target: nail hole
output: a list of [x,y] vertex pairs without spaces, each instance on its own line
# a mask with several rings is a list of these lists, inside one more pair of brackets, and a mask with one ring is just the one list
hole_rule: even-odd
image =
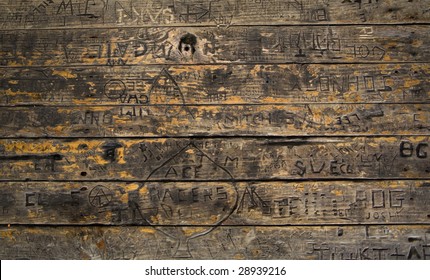
[[86,176],[87,174],[88,173],[84,171],[79,174],[82,176]]
[[197,43],[197,37],[194,35],[189,33],[181,37],[178,48],[182,53],[182,47],[185,52],[191,51],[192,54],[194,54],[196,45]]

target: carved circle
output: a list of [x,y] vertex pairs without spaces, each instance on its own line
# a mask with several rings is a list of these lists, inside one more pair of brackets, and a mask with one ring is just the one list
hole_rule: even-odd
[[89,202],[92,206],[100,208],[109,205],[111,202],[113,197],[113,193],[110,189],[106,187],[101,185],[97,185],[90,191],[89,196]]
[[104,94],[110,99],[116,100],[126,94],[126,87],[124,83],[120,80],[109,80],[105,85],[104,90]]

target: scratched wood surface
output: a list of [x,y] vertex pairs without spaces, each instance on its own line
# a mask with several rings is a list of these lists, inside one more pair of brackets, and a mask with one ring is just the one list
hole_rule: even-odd
[[79,27],[130,26],[173,26],[177,25],[194,26],[269,25],[296,24],[312,24],[369,23],[409,23],[426,22],[430,19],[429,0],[399,1],[390,1],[368,0],[359,1],[349,0],[340,1],[332,0],[272,0],[268,1],[252,0],[220,0],[216,1],[198,0],[183,1],[167,0],[157,0],[143,1],[123,0],[113,1],[91,0],[82,1],[68,0],[22,1],[4,0],[0,6],[5,12],[0,15],[0,25],[3,29],[10,28],[55,27],[68,28]]
[[187,182],[136,182],[128,183],[111,181],[70,183],[10,182],[1,183],[2,193],[0,197],[2,208],[0,223],[58,225],[70,224],[83,225],[136,225],[205,226],[218,225],[219,220],[227,218],[222,225],[252,225],[265,226],[329,224],[357,225],[362,224],[430,224],[430,181],[396,181],[388,180],[375,182],[350,182],[346,181],[316,182],[239,182],[233,183],[228,181],[196,183],[191,185]]
[[187,181],[199,181],[283,179],[337,179],[341,178],[358,179],[402,179],[413,178],[430,179],[430,138],[426,136],[402,137],[378,137],[304,138],[273,139],[265,137],[257,139],[226,138],[196,139],[124,139],[116,138],[94,139],[9,139],[0,141],[2,176],[3,180],[80,180],[94,180]]
[[0,188],[0,259],[419,259],[430,259],[430,0],[191,0],[187,1],[85,0],[0,0]]
[[[60,137],[95,137],[130,136],[134,137],[143,136],[223,136],[236,135],[255,136],[262,135],[281,136],[356,135],[428,135],[429,130],[430,106],[421,104],[404,104],[400,106],[395,104],[325,104],[275,105],[258,105],[188,106],[173,104],[171,105],[136,106],[107,106],[27,107],[12,107],[2,108],[0,115],[1,129],[0,137],[33,137],[37,136]],[[177,102],[182,100],[178,97]]]
[[[154,105],[172,104],[197,105],[260,104],[327,103],[428,103],[430,99],[430,66],[426,64],[380,64],[371,65],[367,64],[297,64],[223,65],[122,67],[101,67],[81,68],[77,67],[55,68],[0,68],[0,84],[3,89],[0,96],[0,106],[21,105]],[[179,96],[164,94],[164,99],[153,95],[169,86],[173,87]]]
[[17,1],[3,0],[0,7],[4,12],[0,17],[0,27],[4,29],[27,28],[37,27],[42,28],[104,27],[125,26],[194,26],[269,25],[296,24],[321,24],[360,23],[427,23],[430,19],[430,14],[427,0],[395,1],[365,0],[361,1],[347,0],[343,1],[329,0],[272,0],[268,1],[252,0],[220,0],[216,1],[198,0],[183,1],[167,0],[134,1],[130,0],[107,1],[97,0],[78,1],[74,0]]
[[178,241],[165,233],[150,227],[111,227],[97,226],[75,227],[33,227],[17,226],[9,228],[1,227],[0,234],[4,246],[0,247],[0,258],[29,259],[168,259],[183,257],[199,259],[273,259],[370,260],[426,260],[430,259],[429,234],[430,226],[406,226],[372,225],[366,226],[260,227],[251,226],[235,227],[224,226],[215,228],[209,234],[188,240],[188,245],[191,253],[187,255],[178,248]]
[[429,60],[430,55],[427,25],[416,25],[394,26],[387,25],[353,26],[264,26],[220,28],[215,27],[127,28],[52,30],[48,32],[42,30],[0,31],[0,50],[1,56],[0,66],[94,66],[98,65],[111,66],[127,66],[155,64],[171,65],[186,64],[283,63],[315,63],[346,62],[364,63],[385,61],[386,62],[424,62]]

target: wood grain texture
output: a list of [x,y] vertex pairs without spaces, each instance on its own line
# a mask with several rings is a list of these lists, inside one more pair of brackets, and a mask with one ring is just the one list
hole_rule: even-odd
[[183,136],[256,136],[260,135],[283,136],[327,136],[340,135],[344,136],[365,135],[428,135],[429,128],[428,124],[430,117],[428,105],[418,104],[404,104],[400,105],[392,104],[313,104],[291,105],[248,105],[194,106],[178,105],[183,101],[181,97],[173,97],[171,105],[131,105],[112,106],[22,107],[4,107],[0,113],[1,130],[0,137],[32,137],[36,136],[61,137],[113,137],[130,136],[134,137],[149,136],[153,137],[168,135],[172,137]]
[[365,137],[268,139],[262,138],[213,138],[207,139],[189,138],[135,139],[20,139],[0,140],[0,148],[3,154],[0,158],[2,180],[110,180],[155,181],[202,181],[229,180],[306,179],[387,179],[430,178],[429,145],[430,140],[428,136],[398,137]]
[[29,227],[21,226],[3,227],[0,232],[0,258],[5,259],[171,259],[185,256],[180,254],[185,253],[188,257],[196,259],[323,259],[341,259],[374,260],[389,259],[396,260],[401,259],[428,260],[430,253],[429,241],[430,226],[383,226],[351,226],[277,227],[218,227],[208,234],[199,238],[189,239],[186,251],[179,251],[178,245],[179,241],[158,230],[148,227]]
[[306,27],[266,26],[218,28],[213,27],[197,28],[193,27],[151,28],[131,28],[52,30],[48,33],[43,30],[34,30],[0,31],[0,65],[7,66],[102,66],[127,66],[157,64],[170,65],[176,64],[251,63],[330,63],[334,61],[339,63],[414,62],[428,62],[430,57],[428,46],[430,40],[427,35],[430,28],[426,25],[388,26],[381,25],[369,26],[310,26]]
[[90,225],[94,224],[113,225],[151,225],[155,227],[172,226],[212,226],[221,225],[244,226],[251,225],[266,226],[297,225],[295,226],[340,224],[347,225],[372,224],[430,224],[430,181],[394,181],[389,180],[373,182],[366,181],[358,182],[339,181],[323,182],[227,182],[149,182],[124,183],[120,182],[81,182],[77,183],[7,182],[0,183],[2,191],[0,198],[0,224],[47,225]]
[[429,22],[428,0],[416,0],[382,1],[368,0],[364,1],[318,0],[301,0],[297,1],[283,0],[260,1],[238,0],[223,0],[213,1],[203,0],[181,1],[170,0],[154,1],[140,1],[130,0],[108,1],[95,0],[81,1],[68,0],[56,1],[2,1],[0,7],[4,12],[0,17],[0,27],[4,29],[27,28],[83,28],[126,26],[173,26],[177,25],[192,26],[206,25],[211,26],[249,25],[306,24],[383,23],[406,23]]
[[0,0],[0,176],[0,259],[376,259],[430,259],[430,66],[430,0],[144,0]]
[[[97,67],[83,68],[77,67],[55,68],[48,67],[34,68],[0,68],[0,105],[46,105],[50,106],[81,105],[148,105],[173,103],[175,99],[173,95],[169,98],[169,92],[172,88],[184,98],[180,101],[187,105],[262,104],[325,103],[428,103],[430,99],[430,68],[428,64],[403,64],[285,64],[241,65],[157,66],[133,67]],[[163,93],[166,98],[156,98],[155,92]]]

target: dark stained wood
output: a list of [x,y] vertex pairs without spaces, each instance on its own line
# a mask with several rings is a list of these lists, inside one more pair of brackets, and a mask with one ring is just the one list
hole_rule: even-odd
[[383,25],[357,26],[310,26],[302,27],[277,26],[214,28],[216,27],[199,28],[193,27],[173,28],[130,28],[51,30],[47,32],[43,30],[34,30],[0,31],[0,66],[87,66],[91,65],[118,66],[128,66],[152,64],[204,64],[221,63],[225,64],[238,63],[337,63],[416,62],[428,62],[430,58],[428,31],[428,25],[387,26]]
[[0,0],[0,176],[0,259],[377,259],[430,259],[430,254],[430,66],[430,9],[428,0],[188,0],[116,0]]
[[[169,100],[149,98],[159,91],[166,93],[171,85],[182,95],[184,104],[191,105],[254,104],[330,103],[428,103],[430,99],[430,64],[403,64],[302,64],[226,65],[175,66],[115,67],[98,67],[82,68],[78,67],[56,68],[0,68],[0,105],[111,105],[168,104]],[[161,85],[160,81],[166,81],[166,85]]]
[[223,224],[239,226],[250,225],[320,225],[341,224],[347,225],[368,224],[430,224],[430,181],[388,181],[372,182],[368,181],[358,182],[338,181],[324,182],[208,182],[201,183],[177,182],[162,183],[158,182],[135,182],[131,183],[111,182],[52,183],[30,182],[5,182],[0,184],[2,191],[0,198],[0,224],[47,225],[63,224],[86,225],[96,224],[113,225],[152,225],[157,227],[168,226],[214,226],[224,219]]
[[[183,257],[198,259],[323,259],[336,259],[379,260],[383,259],[398,260],[422,260],[430,258],[429,238],[430,226],[398,226],[376,225],[374,226],[324,226],[302,227],[298,226],[290,227],[219,227],[204,236],[187,241],[188,247],[181,252],[177,249],[178,240],[150,227],[31,227],[19,226],[3,227],[0,232],[0,259],[169,259]],[[185,228],[184,231],[193,229]]]
[[128,139],[109,138],[97,139],[5,139],[0,141],[1,153],[0,160],[2,180],[98,180],[178,181],[255,180],[280,179],[389,179],[402,179],[415,178],[430,179],[430,138],[426,136],[399,136],[395,137],[285,138],[220,138],[200,139],[196,138]]
[[404,104],[400,106],[395,104],[312,104],[290,105],[254,105],[191,106],[177,105],[184,101],[181,97],[172,97],[170,105],[129,105],[111,106],[23,107],[11,107],[3,108],[0,114],[1,137],[31,137],[37,135],[56,137],[96,137],[131,136],[135,137],[144,136],[208,136],[213,135],[238,136],[242,135],[255,136],[267,134],[274,136],[288,136],[357,135],[428,135],[430,114],[428,105],[418,104]]
[[199,0],[184,1],[164,0],[143,1],[129,0],[107,1],[96,0],[86,1],[63,0],[59,1],[20,1],[2,1],[0,8],[5,12],[0,15],[0,27],[4,29],[27,28],[47,28],[58,27],[65,28],[84,27],[89,28],[111,26],[166,26],[173,25],[196,26],[201,25],[220,26],[243,25],[310,24],[369,23],[406,23],[429,22],[430,16],[427,0],[416,0],[412,1],[402,0],[381,1],[373,0],[360,1],[312,0],[277,0],[265,1],[243,0],[223,0],[219,1]]

